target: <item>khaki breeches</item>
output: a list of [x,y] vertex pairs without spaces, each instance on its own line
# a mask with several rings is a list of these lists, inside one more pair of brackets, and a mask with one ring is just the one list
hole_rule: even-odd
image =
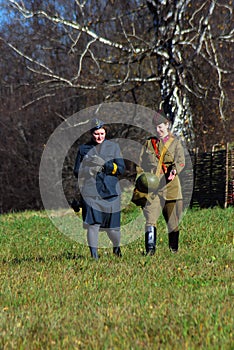
[[183,203],[182,199],[178,200],[172,200],[168,201],[163,198],[159,196],[156,196],[151,202],[147,202],[147,203],[143,210],[143,213],[146,220],[146,226],[156,226],[157,221],[161,213],[162,213],[167,225],[168,231],[168,233],[179,230],[178,226],[183,210]]

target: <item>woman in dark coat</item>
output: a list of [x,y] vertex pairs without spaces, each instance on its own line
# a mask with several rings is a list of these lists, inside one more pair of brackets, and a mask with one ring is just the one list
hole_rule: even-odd
[[105,230],[113,245],[113,253],[118,256],[121,256],[120,243],[120,197],[121,193],[118,181],[118,175],[122,175],[125,170],[125,165],[122,157],[119,146],[116,142],[106,140],[106,128],[103,122],[97,119],[93,119],[91,126],[91,141],[79,147],[74,168],[74,174],[78,181],[79,186],[82,198],[82,216],[84,228],[87,228],[87,239],[92,258],[98,259],[98,234],[100,229]]

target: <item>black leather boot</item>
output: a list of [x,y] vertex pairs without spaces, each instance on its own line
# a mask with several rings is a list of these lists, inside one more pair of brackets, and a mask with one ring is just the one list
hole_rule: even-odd
[[145,243],[146,255],[153,255],[155,254],[156,246],[156,227],[152,226],[146,226],[145,239]]
[[179,238],[179,231],[174,231],[169,233],[169,248],[172,253],[176,253],[178,252]]
[[122,255],[120,247],[114,247],[113,250],[113,254],[119,257],[122,257]]
[[98,255],[97,248],[92,247],[88,247],[90,248],[91,257],[97,260],[98,260]]

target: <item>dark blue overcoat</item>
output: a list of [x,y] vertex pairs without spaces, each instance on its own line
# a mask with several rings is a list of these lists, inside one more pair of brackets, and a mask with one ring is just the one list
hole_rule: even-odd
[[[102,228],[116,228],[120,227],[120,198],[121,192],[118,179],[118,176],[123,174],[125,170],[125,164],[121,154],[119,145],[115,142],[107,140],[104,140],[102,144],[98,145],[92,141],[79,147],[74,168],[74,174],[78,180],[78,186],[80,190],[82,198],[82,214],[84,225],[91,224],[100,224]],[[90,175],[90,169],[92,165],[89,160],[95,155],[103,159],[103,166],[100,166],[100,171],[96,171],[94,175]]]

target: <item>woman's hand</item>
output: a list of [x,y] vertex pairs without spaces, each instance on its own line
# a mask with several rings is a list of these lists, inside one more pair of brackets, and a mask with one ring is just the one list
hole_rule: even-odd
[[168,175],[168,180],[171,181],[175,178],[176,174],[176,170],[174,168],[172,171],[171,169],[169,176]]

